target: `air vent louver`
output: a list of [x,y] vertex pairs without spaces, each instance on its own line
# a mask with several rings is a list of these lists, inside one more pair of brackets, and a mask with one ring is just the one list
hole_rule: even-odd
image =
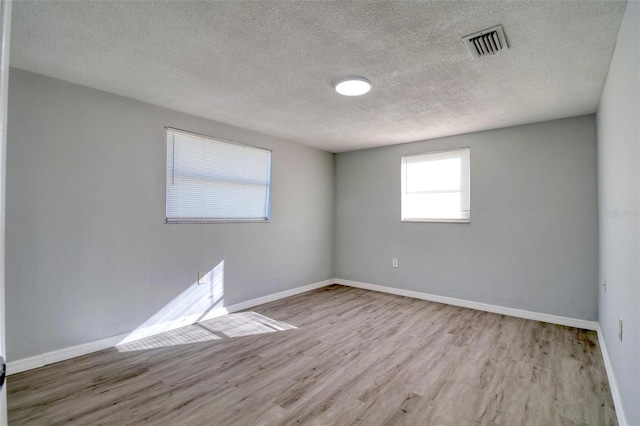
[[492,55],[502,50],[508,49],[508,47],[502,26],[499,25],[464,37],[462,38],[472,56],[476,58]]

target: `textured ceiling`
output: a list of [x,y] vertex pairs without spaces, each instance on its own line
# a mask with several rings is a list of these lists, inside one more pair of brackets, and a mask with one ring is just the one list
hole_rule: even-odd
[[[596,112],[626,2],[614,1],[424,1],[420,2],[360,1],[319,2],[239,1],[224,2],[96,1],[16,1],[13,8],[11,66],[118,94],[168,108],[262,132],[335,152],[413,141]],[[510,49],[488,58],[472,59],[461,39],[464,35],[502,23]],[[331,86],[338,78],[350,75],[361,75],[372,81],[372,91],[355,99],[337,95]]]

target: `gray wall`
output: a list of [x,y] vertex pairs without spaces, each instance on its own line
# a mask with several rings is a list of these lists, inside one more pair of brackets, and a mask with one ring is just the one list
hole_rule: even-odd
[[[625,411],[630,425],[640,425],[640,210],[640,29],[640,2],[629,1],[626,10],[597,115],[599,184],[598,188],[600,225],[600,282],[607,281],[607,292],[602,285],[599,292],[599,321],[615,375],[621,391]],[[623,342],[617,338],[618,320],[620,316],[624,322]]]
[[[387,147],[338,154],[336,158],[336,203],[335,272],[338,278],[370,283],[557,315],[589,320],[597,320],[597,219],[596,136],[594,115],[573,118]],[[400,223],[400,163],[403,155],[466,146],[471,147],[471,223]],[[392,268],[392,257],[399,257],[399,268]]]
[[[161,108],[11,68],[9,96],[6,235],[6,303],[8,359],[14,360],[131,331],[196,281],[198,271],[206,272],[225,259],[225,305],[332,278],[334,159],[330,153]],[[272,222],[247,224],[165,224],[165,125],[272,149]]]

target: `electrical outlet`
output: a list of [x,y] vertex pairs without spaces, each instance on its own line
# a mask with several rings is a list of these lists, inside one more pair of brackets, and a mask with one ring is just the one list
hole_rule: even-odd
[[392,265],[394,268],[398,268],[398,258],[392,258]]
[[607,290],[607,280],[604,280],[603,284],[602,284],[604,288],[604,291],[606,294]]
[[618,336],[621,341],[623,340],[623,322],[622,318],[619,318],[618,327]]

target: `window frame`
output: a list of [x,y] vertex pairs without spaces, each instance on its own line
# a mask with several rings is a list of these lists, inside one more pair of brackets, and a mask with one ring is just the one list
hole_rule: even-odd
[[[400,218],[402,223],[456,223],[467,224],[471,223],[471,150],[469,146],[459,147],[434,151],[430,151],[404,155],[401,158],[401,183]],[[412,157],[424,156],[455,151],[461,151],[467,149],[469,161],[469,176],[468,183],[469,205],[469,212],[467,218],[404,218],[403,210],[404,204],[404,199],[406,191],[407,180],[406,173],[406,163],[405,159]],[[461,178],[461,186],[460,193],[463,193],[465,186],[465,180]],[[433,191],[434,194],[439,191]]]
[[272,162],[273,152],[271,149],[229,140],[169,126],[165,126],[165,134],[166,144],[168,144],[168,135],[169,131],[188,134],[218,142],[266,151],[269,155],[268,174],[266,193],[265,219],[249,218],[241,218],[237,219],[229,218],[202,218],[204,219],[190,218],[181,219],[175,218],[170,218],[167,216],[169,205],[168,189],[166,181],[168,180],[167,174],[168,162],[168,146],[165,145],[165,217],[164,224],[197,224],[232,223],[271,223],[271,214],[272,208],[271,203],[272,181]]

